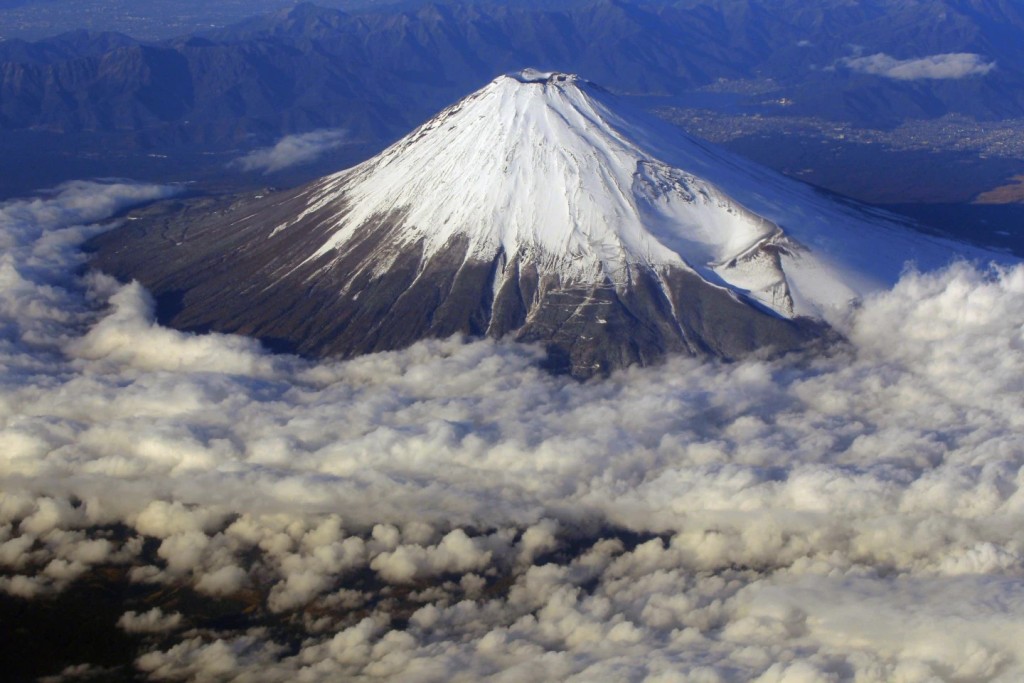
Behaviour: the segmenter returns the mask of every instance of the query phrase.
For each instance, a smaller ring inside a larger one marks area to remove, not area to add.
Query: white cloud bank
[[[329,151],[347,144],[349,140],[347,131],[340,129],[322,129],[306,133],[285,136],[272,146],[255,150],[231,162],[245,171],[262,171],[266,174],[313,161]]]
[[[845,58],[840,62],[851,70],[898,80],[912,80],[931,79],[936,80],[959,79],[974,76],[983,76],[996,68],[996,63],[985,59],[982,55],[971,53],[944,53],[913,59],[900,60],[881,52],[869,56]]]
[[[174,630],[180,627],[182,622],[182,616],[177,613],[166,614],[158,607],[143,613],[138,613],[131,611],[124,613],[117,622],[117,626],[130,633],[160,633]]]
[[[724,364],[683,358],[585,383],[552,377],[536,369],[537,349],[494,342],[435,341],[338,364],[269,356],[252,343],[229,336],[194,337],[154,325],[150,300],[140,287],[69,275],[81,259],[73,247],[94,229],[73,227],[83,214],[67,213],[70,194],[45,200],[0,206],[0,236],[5,246],[0,326],[0,590],[28,599],[65,589],[97,567],[124,567],[130,581],[254,603],[259,614],[288,621],[288,634],[264,626],[216,630],[191,627],[197,615],[169,605],[122,611],[119,628],[148,639],[135,667],[153,680],[333,681],[904,681],[1018,681],[1024,674],[1019,647],[1024,635],[1024,266],[995,272],[961,264],[940,273],[907,275],[894,290],[866,302],[846,331],[852,344],[815,356]],[[166,192],[132,186],[80,186],[111,205]]]

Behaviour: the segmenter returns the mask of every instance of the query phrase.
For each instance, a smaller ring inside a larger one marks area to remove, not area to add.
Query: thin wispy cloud
[[[1024,267],[995,270],[959,263],[940,273],[906,275],[896,288],[866,301],[843,331],[849,341],[817,355],[723,363],[681,358],[582,384],[538,370],[541,348],[491,341],[437,340],[345,362],[316,362],[268,354],[252,341],[226,335],[194,336],[158,326],[146,291],[93,274],[79,278],[77,244],[99,228],[75,225],[103,214],[66,210],[89,193],[112,210],[139,199],[163,196],[167,189],[79,185],[76,192],[0,206],[0,239],[5,243],[0,306],[0,591],[27,601],[70,589],[99,568],[115,568],[139,590],[197,596],[180,602],[125,606],[112,625],[139,639],[138,671],[158,680],[417,680],[859,681],[1014,680],[1024,674],[1017,652],[1024,635],[1024,546],[1021,432],[1024,428]],[[287,624],[196,628],[202,599],[243,599],[257,622]]]
[[[840,62],[851,70],[898,80],[919,80],[924,79],[939,80],[958,79],[986,75],[997,67],[995,62],[986,60],[984,56],[972,53],[946,53],[911,59],[897,59],[882,52],[867,56],[846,58]]]
[[[347,144],[350,140],[347,131],[340,129],[323,129],[306,133],[285,136],[273,146],[255,150],[235,160],[232,164],[246,171],[261,171],[266,174],[314,161],[326,153]]]

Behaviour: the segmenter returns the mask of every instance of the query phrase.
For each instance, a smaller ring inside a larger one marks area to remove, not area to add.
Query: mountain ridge
[[[773,98],[788,98],[790,112],[881,125],[957,112],[988,119],[1024,115],[1022,64],[1024,52],[1017,37],[1024,34],[1024,9],[992,0],[967,4],[938,0],[912,5],[878,1],[855,9],[831,2],[813,11],[784,3],[781,8],[759,3],[601,3],[594,0],[546,10],[473,2],[436,3],[407,11],[347,13],[306,4],[283,13],[192,36],[151,43],[116,37],[65,36],[30,44],[0,44],[0,127],[9,130],[45,127],[63,131],[125,130],[159,139],[159,130],[169,127],[186,139],[209,139],[213,129],[237,142],[253,134],[266,138],[319,126],[343,126],[386,140],[466,92],[523,63],[584,73],[620,94],[677,95],[694,88],[747,79],[772,82]],[[998,66],[986,76],[939,81],[902,81],[854,71],[843,60],[860,55],[848,45],[862,45],[863,54],[886,53],[899,60],[940,53],[977,53]],[[178,109],[144,94],[155,86],[154,60],[182,66],[171,81],[162,72],[160,83],[193,95]],[[121,106],[140,110],[134,119],[102,117],[95,110],[103,104],[89,93],[117,91]],[[123,49],[143,45],[150,61],[138,65]],[[408,93],[414,106],[395,100],[395,92]],[[811,40],[816,35],[832,36],[825,42]],[[73,71],[73,80],[58,76]]]

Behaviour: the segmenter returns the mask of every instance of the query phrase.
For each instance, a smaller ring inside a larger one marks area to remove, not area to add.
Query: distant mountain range
[[[748,104],[876,126],[955,112],[986,119],[1024,116],[1024,4],[1009,0],[868,0],[863,2],[784,0],[591,0],[538,7],[514,3],[474,2],[429,3],[406,11],[385,10],[348,13],[307,4],[221,30],[155,43],[143,43],[122,35],[76,32],[33,43],[0,42],[0,132],[33,129],[69,133],[99,131],[130,137],[144,145],[233,143],[326,127],[344,127],[361,140],[385,142],[439,108],[501,73],[526,66],[578,72],[622,95],[682,97],[698,88],[728,89]]]

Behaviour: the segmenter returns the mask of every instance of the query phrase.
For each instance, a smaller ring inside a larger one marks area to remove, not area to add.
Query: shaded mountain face
[[[782,351],[800,347],[828,332],[826,322],[845,314],[852,301],[896,281],[907,259],[929,268],[946,263],[954,254],[978,256],[967,247],[928,237],[853,205],[838,204],[808,188],[682,135],[677,129],[625,106],[617,97],[573,75],[528,71],[502,77],[439,114],[373,159],[294,191],[227,201],[174,202],[158,206],[93,241],[94,265],[119,277],[138,279],[158,296],[164,321],[182,329],[233,332],[256,336],[273,347],[315,356],[341,356],[402,348],[422,338],[460,334],[512,338],[545,344],[553,367],[583,377],[675,353],[733,358],[760,349]]]
[[[611,0],[591,0],[536,7],[490,2],[431,3],[414,10],[349,14],[308,5],[209,34],[145,45],[120,36],[71,34],[32,44],[12,40],[0,45],[0,129],[131,132],[147,143],[237,141],[329,126],[349,128],[355,137],[385,141],[502,72],[528,64],[583,73],[620,94],[675,95],[725,79],[733,84],[756,80],[764,99],[788,98],[790,113],[830,117],[874,126],[955,112],[986,118],[1024,116],[1024,8],[1008,0],[928,0],[912,3],[883,0],[865,2],[785,0],[654,2]],[[977,54],[992,70],[960,78],[897,78],[879,75],[892,65],[885,61],[851,62],[851,58],[884,54],[898,61],[961,53]]]

